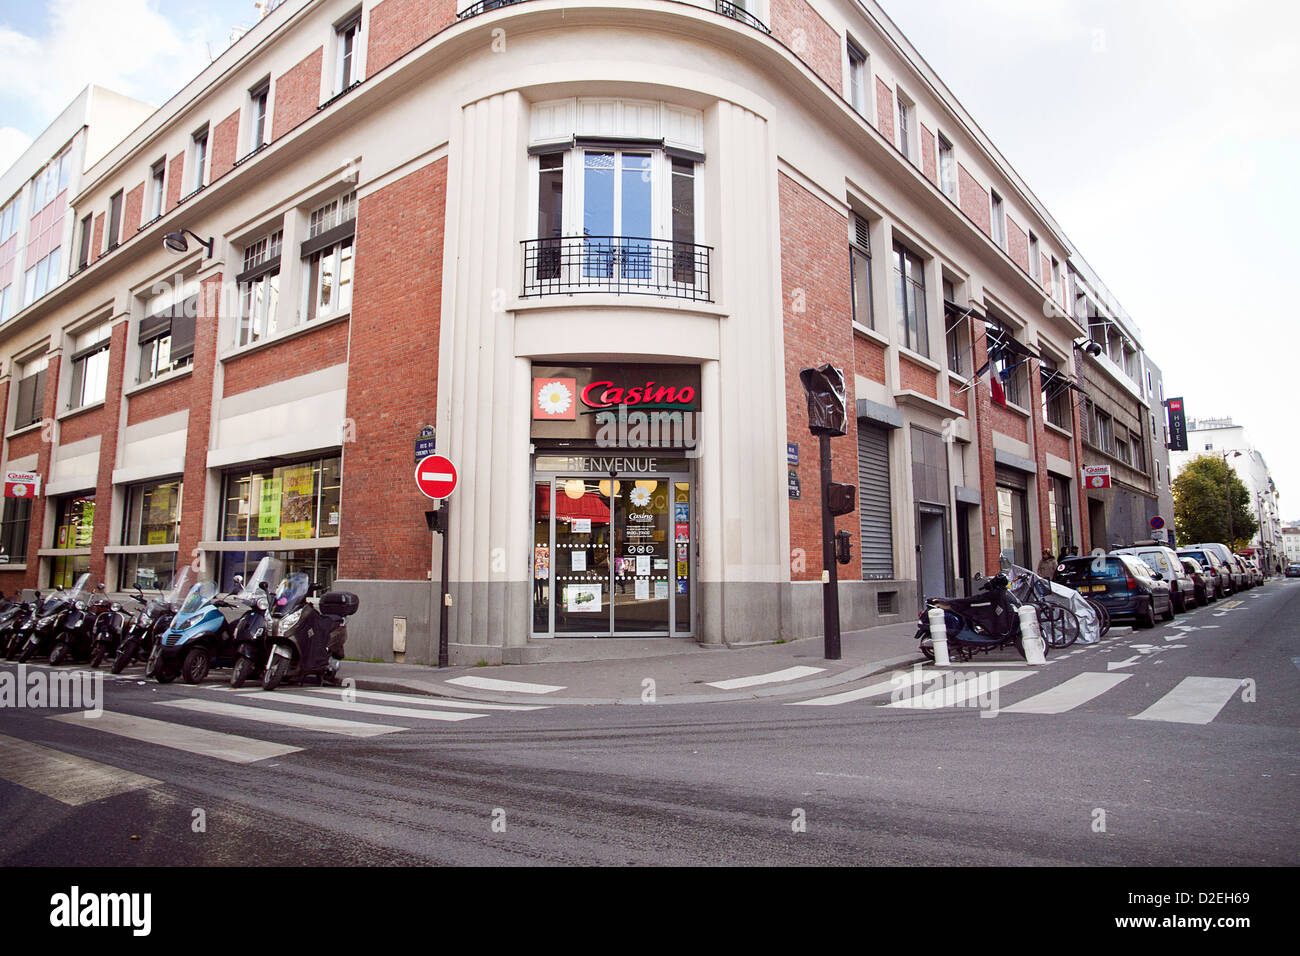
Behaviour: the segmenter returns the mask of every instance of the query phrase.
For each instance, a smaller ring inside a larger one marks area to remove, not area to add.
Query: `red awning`
[[[577,499],[570,498],[564,491],[562,485],[556,490],[556,519],[590,519],[597,524],[608,524],[610,520],[609,506],[596,494],[588,493]],[[550,515],[549,498],[549,490],[545,487],[536,488],[536,516],[545,517]]]

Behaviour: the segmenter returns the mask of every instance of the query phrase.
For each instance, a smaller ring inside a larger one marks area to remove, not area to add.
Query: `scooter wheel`
[[[89,662],[90,669],[96,669],[104,662],[106,655],[105,649],[101,646],[97,646],[92,652]]]
[[[230,686],[234,688],[238,688],[242,686],[253,673],[254,666],[251,659],[244,657],[240,657],[236,662],[232,671],[230,682]]]
[[[136,645],[134,641],[128,641],[119,650],[111,666],[111,672],[114,674],[120,674],[134,659],[136,651]]]
[[[68,646],[61,642],[55,644],[51,650],[49,655],[48,662],[49,666],[58,666],[63,663],[68,653]]]
[[[265,690],[274,690],[281,682],[287,673],[289,666],[289,662],[287,658],[275,655],[273,660],[264,673],[262,683]]]
[[[17,659],[19,663],[23,663],[31,659],[35,652],[35,646],[28,642],[23,647],[19,653]]]
[[[195,647],[188,652],[181,667],[181,677],[188,684],[200,684],[208,674],[210,662],[208,650],[203,647]]]
[[[154,677],[157,682],[163,684],[167,684],[173,682],[178,675],[178,671],[166,668],[160,663]]]

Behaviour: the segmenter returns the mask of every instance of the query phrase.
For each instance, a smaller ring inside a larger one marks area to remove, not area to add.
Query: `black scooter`
[[[86,593],[82,588],[83,596],[73,595],[73,605],[64,618],[62,629],[55,639],[49,653],[49,664],[54,667],[64,663],[85,662],[91,660],[96,644],[96,633],[99,619],[109,612],[111,602],[103,595],[104,585],[99,583],[94,592]]]
[[[322,684],[337,684],[347,633],[346,618],[357,611],[359,604],[358,596],[349,592],[329,592],[321,597],[319,612],[308,599],[309,594],[320,589],[310,587],[306,573],[298,572],[285,579],[278,590],[271,612],[270,652],[262,682],[265,690],[273,690],[285,679],[301,682],[314,677]]]
[[[931,608],[943,609],[950,653],[956,660],[969,661],[976,653],[986,653],[1008,646],[1014,646],[1021,657],[1025,657],[1018,612],[1021,603],[1009,589],[1009,581],[1006,573],[999,573],[980,584],[980,593],[968,598],[926,598],[927,609],[921,612],[916,637],[920,643],[920,650],[930,661],[935,660],[928,613]]]
[[[235,622],[233,639],[237,656],[231,673],[230,687],[241,688],[248,679],[262,676],[270,648],[272,590],[277,590],[284,579],[284,565],[280,560],[265,555],[247,584],[239,575],[234,578],[241,590],[233,599],[236,607],[241,609]]]
[[[89,602],[89,593],[85,590],[89,580],[89,573],[80,576],[70,591],[56,585],[56,593],[46,600],[39,615],[35,617],[30,628],[24,628],[25,640],[18,655],[18,662],[23,663],[37,656],[49,653],[63,630],[66,619],[76,609],[77,604]]]

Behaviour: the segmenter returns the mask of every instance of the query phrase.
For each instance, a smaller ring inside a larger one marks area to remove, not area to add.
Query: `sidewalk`
[[[842,660],[824,661],[821,637],[780,644],[711,649],[689,641],[662,639],[556,639],[545,663],[483,667],[462,666],[440,669],[423,665],[345,661],[342,677],[355,679],[357,689],[420,694],[487,702],[569,705],[720,702],[757,699],[818,690],[853,681],[894,667],[907,666],[922,659],[915,640],[914,620],[842,634]]]

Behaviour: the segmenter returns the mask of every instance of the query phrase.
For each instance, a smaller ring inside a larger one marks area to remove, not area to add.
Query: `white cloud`
[[[0,171],[6,170],[14,164],[31,143],[31,137],[14,127],[0,127]]]

